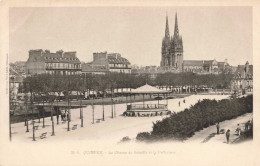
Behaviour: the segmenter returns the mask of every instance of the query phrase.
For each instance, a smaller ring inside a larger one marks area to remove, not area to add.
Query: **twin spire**
[[[168,23],[168,14],[166,17],[166,24],[165,33],[165,37],[166,39],[170,39],[170,35]]]
[[[175,23],[174,36],[179,36],[178,23],[177,17],[177,13],[176,11],[175,19]]]
[[[165,38],[166,38],[170,39],[170,35],[168,21],[168,13],[166,16],[166,23],[165,34]],[[178,22],[177,18],[177,14],[176,12],[175,18],[175,22],[174,35],[175,37],[179,36]]]

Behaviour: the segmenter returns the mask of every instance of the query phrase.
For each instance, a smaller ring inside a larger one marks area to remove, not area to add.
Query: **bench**
[[[96,123],[101,123],[99,122],[103,119],[98,119],[97,118]]]
[[[40,139],[42,139],[46,138],[47,132],[43,133],[42,133],[40,137]]]
[[[38,130],[39,125],[33,127],[35,128],[33,129]]]
[[[73,130],[77,129],[77,125],[73,125],[72,130]]]
[[[219,133],[222,134],[226,133],[225,132],[225,129],[221,129]]]

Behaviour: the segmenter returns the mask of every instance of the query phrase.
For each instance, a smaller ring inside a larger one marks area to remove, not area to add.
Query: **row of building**
[[[75,52],[64,52],[60,50],[55,53],[52,53],[48,50],[43,51],[41,48],[37,50],[30,50],[28,59],[22,67],[22,62],[17,63],[17,64],[12,66],[13,69],[20,70],[17,68],[22,68],[22,70],[26,75],[45,74],[75,75],[84,73],[99,74],[104,74],[109,72],[126,73],[146,73],[155,74],[169,72],[181,72],[172,68],[168,68],[163,67],[151,66],[142,67],[132,66],[128,59],[121,56],[121,54],[117,53],[97,52],[93,53],[93,61],[86,63],[80,61],[77,57]],[[230,73],[234,73],[235,69],[227,63],[227,59],[223,62],[218,62],[214,59],[215,60],[184,60],[182,64],[182,72],[191,72],[201,74],[209,74]]]
[[[99,74],[105,74],[109,72],[126,73],[135,73],[139,74],[144,73],[154,75],[161,73],[170,72],[181,72],[171,67],[167,69],[165,67],[159,66],[148,66],[142,67],[131,64],[128,59],[121,56],[121,54],[117,53],[97,52],[93,53],[93,61],[86,63],[80,61],[77,57],[76,52],[63,52],[62,50],[52,53],[48,50],[43,51],[41,48],[37,50],[29,50],[29,59],[25,62],[18,62],[10,64],[10,73],[16,73],[16,75],[24,76],[28,75],[43,74],[75,75],[84,73]],[[226,58],[224,62],[219,62],[215,60],[183,60],[182,68],[182,72],[191,72],[199,74],[212,74],[229,73],[234,74],[239,67],[230,66]]]
[[[48,50],[43,51],[41,48],[37,50],[29,50],[29,57],[25,64],[25,71],[26,75],[45,74],[49,74],[72,75],[76,75],[84,73],[103,74],[108,72],[131,73],[131,64],[127,59],[122,57],[119,53],[112,53],[108,54],[107,52],[93,53],[93,61],[88,63],[82,63],[77,57],[75,52],[64,52],[60,50],[55,53],[52,53]]]
[[[238,65],[237,68],[236,72],[234,73],[234,77],[231,83],[231,89],[235,90],[238,93],[245,94],[243,93],[253,92],[253,65],[249,65],[249,64],[248,60],[245,65]]]

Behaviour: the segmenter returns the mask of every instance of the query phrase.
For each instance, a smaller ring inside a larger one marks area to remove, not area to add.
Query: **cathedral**
[[[181,72],[183,67],[183,45],[182,36],[179,35],[178,23],[177,16],[177,12],[175,16],[175,20],[174,35],[172,36],[170,36],[168,21],[168,16],[166,16],[166,22],[165,35],[162,41],[161,56],[161,64],[160,66],[164,68],[166,70],[175,70]]]

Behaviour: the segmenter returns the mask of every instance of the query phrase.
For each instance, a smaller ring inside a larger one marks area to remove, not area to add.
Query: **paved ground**
[[[50,118],[45,118],[45,123],[46,127],[42,129],[42,118],[40,123],[36,123],[36,125],[39,125],[38,130],[36,130],[35,134],[37,142],[45,142],[75,140],[108,140],[114,143],[118,143],[123,137],[128,136],[131,138],[135,138],[138,133],[148,131],[149,133],[152,129],[153,123],[167,116],[145,117],[125,117],[121,116],[126,109],[126,104],[116,104],[116,117],[112,119],[111,116],[111,106],[106,104],[104,108],[105,112],[105,121],[101,121],[97,124],[97,120],[102,118],[103,108],[102,110],[102,105],[96,105],[94,111],[94,124],[92,124],[93,112],[92,108],[93,107],[89,106],[83,109],[84,119],[84,126],[82,129],[80,126],[80,109],[75,109],[71,110],[72,118],[70,125],[70,130],[73,125],[78,125],[76,130],[67,131],[67,123],[57,125],[56,123],[57,121],[55,116],[54,118],[55,136],[51,136],[52,132],[51,122]],[[198,100],[207,99],[221,99],[229,97],[225,95],[194,95],[185,97],[185,104],[182,99],[171,99],[168,101],[169,109],[173,111],[178,112],[188,108],[198,102]],[[29,121],[29,128],[30,132],[26,132],[26,127],[24,126],[24,122],[20,123],[12,124],[12,131],[13,141],[32,142],[32,125]],[[47,132],[47,138],[43,139],[39,138],[42,133]],[[156,104],[158,101],[150,101],[146,104]],[[161,104],[165,103],[165,101],[160,101]],[[177,104],[180,102],[180,106]]]

